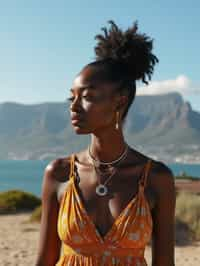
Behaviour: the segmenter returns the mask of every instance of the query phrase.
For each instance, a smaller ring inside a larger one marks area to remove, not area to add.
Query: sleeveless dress
[[[70,172],[69,185],[65,191],[61,201],[58,217],[57,228],[59,237],[62,242],[63,251],[58,261],[55,266],[110,266],[114,265],[119,266],[148,266],[144,256],[145,247],[151,238],[153,224],[149,205],[145,197],[144,190],[151,163],[150,159],[148,160],[143,169],[142,174],[139,180],[139,184],[137,194],[129,202],[119,215],[106,235],[102,237],[86,210],[80,197],[76,185],[74,166],[75,154],[72,154],[71,159],[71,167]]]

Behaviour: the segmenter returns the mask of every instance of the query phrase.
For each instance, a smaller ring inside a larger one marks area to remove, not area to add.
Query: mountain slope
[[[58,156],[66,155],[83,148],[89,143],[90,135],[81,135],[77,136],[72,130],[69,114],[69,106],[65,103],[48,103],[29,105],[7,102],[0,104],[0,159],[15,158],[33,159],[54,158]],[[156,146],[159,153],[162,146],[164,151],[168,147],[174,147],[172,153],[177,154],[186,146],[196,147],[200,146],[200,113],[193,110],[188,102],[184,102],[180,94],[176,93],[169,93],[171,94],[148,96],[137,96],[129,111],[124,128],[124,133],[129,144],[134,146],[143,147],[147,150],[153,149],[156,156]]]

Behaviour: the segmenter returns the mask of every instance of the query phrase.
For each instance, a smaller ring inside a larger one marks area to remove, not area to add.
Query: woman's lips
[[[75,114],[71,114],[71,121],[72,125],[77,125],[83,122],[83,117],[79,114],[75,113],[77,114],[73,113]]]
[[[81,123],[83,121],[79,119],[72,119],[71,122],[73,125],[76,125]]]

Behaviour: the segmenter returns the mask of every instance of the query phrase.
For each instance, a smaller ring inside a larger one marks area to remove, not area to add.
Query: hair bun
[[[153,44],[153,40],[144,34],[137,33],[138,28],[137,21],[134,22],[132,27],[123,32],[112,20],[108,21],[111,25],[110,30],[104,27],[102,28],[104,35],[99,34],[95,36],[95,39],[98,40],[97,46],[95,47],[96,61],[105,60],[111,60],[115,63],[120,64],[125,68],[128,76],[130,80],[137,80],[142,79],[143,82],[147,84],[146,75],[150,81],[152,73],[153,75],[154,65],[159,61],[157,57],[152,53]]]

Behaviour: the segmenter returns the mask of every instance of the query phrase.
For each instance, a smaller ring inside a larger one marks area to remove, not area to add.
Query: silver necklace
[[[102,185],[98,179],[98,185],[96,186],[96,190],[95,190],[97,195],[102,196],[103,196],[107,195],[108,191],[108,189],[106,185],[111,178],[116,172],[118,170],[114,169],[112,172],[112,173],[106,180]],[[98,171],[96,167],[94,167],[97,174],[98,174]]]
[[[100,196],[104,196],[107,195],[108,191],[108,189],[106,185],[108,182],[116,172],[117,170],[117,168],[114,168],[111,174],[103,184],[98,180],[98,185],[96,187],[96,194]],[[118,163],[122,161],[126,157],[128,150],[128,146],[126,143],[126,147],[125,150],[119,158],[111,162],[107,163],[103,162],[103,164],[109,165],[109,166],[116,162]],[[97,161],[93,156],[91,156],[90,150],[88,147],[88,154],[91,160],[96,173],[102,175],[102,173],[95,164],[94,162],[98,162],[102,163],[101,161]]]
[[[120,157],[110,162],[104,162],[96,159],[96,157],[95,159],[91,153],[90,149],[90,145],[88,148],[88,152],[89,156],[92,160],[94,165],[97,167],[99,167],[101,165],[110,166],[120,161],[124,156],[127,153],[128,149],[128,145],[126,142],[125,145],[126,146],[124,151],[120,156]]]

